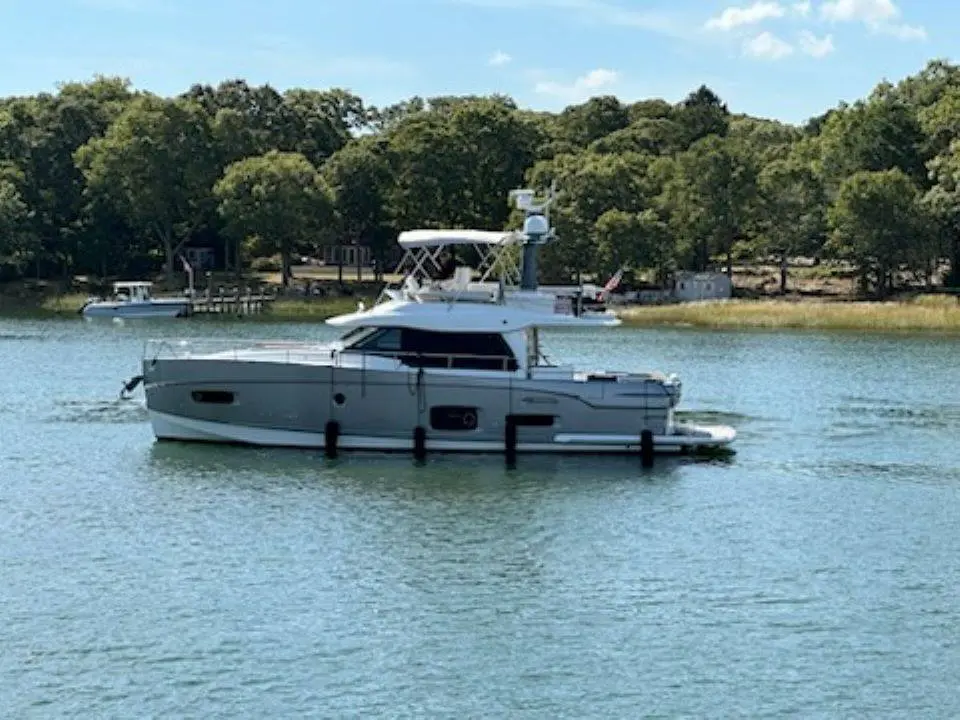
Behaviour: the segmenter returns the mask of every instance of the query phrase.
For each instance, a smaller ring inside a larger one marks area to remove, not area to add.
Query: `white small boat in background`
[[[151,291],[153,283],[146,281],[121,281],[113,283],[113,295],[110,299],[92,300],[86,303],[81,310],[82,316],[92,318],[96,317],[129,319],[163,317],[184,317],[191,314],[192,305],[190,297],[176,298],[161,298],[153,297]]]

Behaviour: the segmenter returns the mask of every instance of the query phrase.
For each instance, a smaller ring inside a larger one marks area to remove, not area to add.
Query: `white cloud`
[[[799,34],[798,43],[801,51],[805,54],[815,58],[822,58],[834,52],[835,48],[833,42],[832,35],[827,35],[820,39],[810,31],[803,31]]]
[[[800,2],[796,2],[791,6],[791,10],[796,14],[805,17],[809,15],[812,8],[812,4],[810,0],[803,0]]]
[[[612,90],[620,80],[620,74],[612,70],[599,68],[589,72],[570,83],[564,83],[556,81],[544,80],[536,83],[534,89],[539,94],[548,95],[560,98],[569,103],[579,103],[599,94],[605,94]]]
[[[827,0],[821,7],[821,15],[828,20],[838,22],[860,21],[869,24],[883,23],[891,20],[899,16],[899,11],[893,0]]]
[[[744,53],[750,56],[763,59],[774,60],[778,60],[790,55],[794,52],[793,46],[768,31],[765,31],[748,40],[743,43],[743,49]]]
[[[893,0],[828,0],[821,7],[821,17],[832,22],[860,22],[867,26],[872,32],[894,36],[902,40],[924,40],[927,35],[924,28],[897,22],[901,16],[900,9]]]
[[[509,64],[512,60],[512,56],[502,51],[497,50],[488,60],[488,64],[492,66],[503,66]]]
[[[727,31],[741,26],[756,24],[766,19],[783,17],[786,13],[785,7],[776,2],[771,2],[767,0],[761,0],[745,7],[732,6],[725,9],[719,16],[709,19],[706,24],[706,28]]]

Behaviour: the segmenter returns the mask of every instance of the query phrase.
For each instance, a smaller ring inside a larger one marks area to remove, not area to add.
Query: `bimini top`
[[[440,247],[450,245],[486,245],[503,246],[522,243],[522,237],[517,233],[510,231],[492,231],[461,229],[446,229],[436,230],[420,229],[401,232],[398,238],[399,245],[405,249],[433,247]]]
[[[373,306],[369,309],[330,318],[325,322],[331,325],[343,328],[370,327],[407,327],[433,331],[472,332],[495,332],[502,333],[520,330],[531,327],[574,327],[619,325],[621,320],[611,315],[580,316],[540,311],[506,305],[490,304],[419,302],[407,300],[393,300]]]

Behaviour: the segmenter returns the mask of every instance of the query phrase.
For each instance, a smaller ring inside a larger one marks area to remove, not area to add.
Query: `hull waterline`
[[[149,410],[150,419],[154,433],[159,440],[307,449],[322,449],[326,447],[326,438],[323,432],[281,430],[194,419]],[[517,453],[543,453],[638,454],[641,450],[640,435],[568,433],[555,433],[549,442],[517,442]],[[735,440],[736,432],[727,426],[678,424],[667,434],[653,435],[653,450],[659,454],[674,454],[724,448]],[[344,434],[337,439],[337,449],[395,452],[411,452],[415,450],[413,436],[383,436],[356,434]],[[428,431],[424,445],[426,452],[472,453],[504,453],[504,440],[456,440],[431,438]]]

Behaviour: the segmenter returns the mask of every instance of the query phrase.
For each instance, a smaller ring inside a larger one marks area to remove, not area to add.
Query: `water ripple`
[[[8,373],[0,387],[0,496],[1,702],[10,717],[50,716],[611,717],[952,717],[960,715],[955,679],[960,673],[960,535],[955,531],[960,477],[955,447],[960,407],[943,389],[957,387],[956,344],[823,335],[635,331],[629,329],[548,335],[556,356],[632,368],[641,347],[645,364],[681,371],[685,387],[683,420],[729,423],[738,428],[737,455],[717,461],[661,460],[646,471],[633,458],[521,457],[513,469],[498,457],[348,455],[330,462],[321,453],[154,443],[140,402],[117,401],[118,380],[133,374],[145,334],[231,337],[268,334],[326,338],[324,327],[201,323],[126,325],[3,323],[0,359]]]
[[[112,401],[70,400],[63,400],[56,402],[53,410],[46,418],[47,423],[77,423],[81,424],[92,423],[143,423],[149,419],[145,405],[141,402],[117,399]]]

